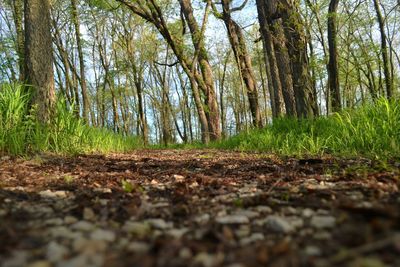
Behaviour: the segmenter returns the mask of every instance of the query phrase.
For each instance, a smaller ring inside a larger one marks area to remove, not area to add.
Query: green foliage
[[[28,110],[30,97],[23,86],[15,84],[4,84],[0,86],[0,153],[16,155],[21,155],[30,153],[45,152],[68,153],[66,154],[100,152],[123,151],[131,150],[140,146],[140,139],[133,136],[123,136],[112,132],[108,130],[90,127],[84,124],[82,120],[76,119],[73,106],[68,108],[63,99],[59,99],[56,104],[53,117],[51,123],[46,125],[40,124],[36,119],[35,112],[35,106]]]
[[[315,155],[330,154],[352,156],[361,155],[383,159],[400,156],[400,104],[398,100],[389,101],[385,99],[380,99],[373,105],[367,105],[361,108],[354,110],[347,110],[328,117],[323,117],[312,120],[300,120],[285,118],[275,120],[272,125],[260,130],[255,130],[249,133],[240,134],[229,139],[212,145],[212,146],[218,148],[260,151],[267,151],[287,155]]]

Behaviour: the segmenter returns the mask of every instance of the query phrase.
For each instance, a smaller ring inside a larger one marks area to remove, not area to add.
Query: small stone
[[[89,231],[93,230],[95,227],[92,223],[85,221],[79,221],[75,223],[70,227],[75,230],[88,232]]]
[[[67,215],[67,216],[64,217],[64,223],[68,225],[78,222],[78,219],[75,217]]]
[[[247,224],[250,222],[248,217],[247,217],[243,215],[227,215],[225,216],[217,217],[216,220],[217,223],[222,224]]]
[[[268,206],[257,206],[256,208],[255,206],[255,210],[261,213],[272,213],[272,209]]]
[[[85,207],[83,211],[83,216],[84,220],[91,221],[95,219],[96,217],[95,213],[94,212],[91,208]]]
[[[244,238],[240,240],[240,245],[245,246],[255,242],[264,240],[265,238],[264,234],[262,233],[253,233],[251,236],[247,237]]]
[[[82,233],[78,232],[71,231],[71,230],[64,226],[55,226],[57,227],[50,228],[49,232],[51,236],[56,237],[71,239],[75,239],[81,237],[82,235]]]
[[[201,215],[200,215],[194,218],[194,221],[199,224],[202,225],[208,223],[210,219],[210,215],[206,213]]]
[[[307,208],[302,211],[302,216],[306,218],[309,218],[314,215],[314,211],[311,209]]]
[[[176,183],[177,182],[182,182],[186,179],[185,178],[184,176],[175,174],[174,176],[173,174],[173,177]]]
[[[41,260],[40,261],[36,261],[28,265],[28,267],[51,267],[52,265],[49,261]]]
[[[109,188],[96,188],[92,191],[99,193],[104,193],[102,194],[108,193],[112,193],[112,190]]]
[[[92,240],[110,242],[114,242],[116,238],[116,234],[114,232],[107,230],[99,229],[97,229],[91,233],[90,236],[90,237]]]
[[[193,261],[193,262],[195,266],[208,267],[212,267],[217,266],[223,262],[224,256],[221,254],[214,255],[203,252],[201,252],[196,255]]]
[[[82,237],[77,239],[73,241],[72,247],[75,252],[90,254],[94,254],[96,253],[105,251],[107,247],[107,243],[104,241],[94,240],[90,240]]]
[[[193,255],[191,250],[188,248],[185,247],[183,248],[179,251],[179,257],[183,259],[188,259],[192,258]]]
[[[294,231],[294,227],[284,218],[279,216],[273,215],[271,215],[267,217],[266,224],[267,228],[275,232],[282,233],[286,234]]]
[[[235,211],[234,215],[243,216],[247,217],[249,219],[253,219],[259,216],[260,214],[257,212],[249,210],[240,210],[236,212]]]
[[[318,229],[328,228],[332,228],[335,227],[336,223],[336,218],[332,216],[326,216],[316,215],[311,218],[311,223],[310,221],[311,226],[312,226]]]
[[[285,214],[292,215],[296,215],[298,212],[296,209],[290,206],[289,207],[285,207],[283,210],[284,215]]]
[[[53,219],[49,219],[45,221],[45,224],[48,225],[62,225],[64,222],[64,220],[60,218],[51,218]]]
[[[307,246],[304,251],[307,256],[320,256],[322,254],[321,249],[315,246]]]
[[[56,191],[47,190],[39,192],[39,195],[43,198],[67,198],[67,191]]]
[[[182,228],[180,229],[172,229],[168,231],[167,230],[167,235],[168,235],[176,239],[179,239],[183,237],[189,230],[188,228]]]
[[[313,237],[318,240],[329,240],[333,237],[332,236],[329,232],[323,231],[324,232],[319,232],[315,233]]]
[[[251,227],[248,225],[241,225],[238,230],[235,231],[235,235],[239,238],[243,238],[249,236],[251,232]]]
[[[143,237],[149,234],[151,230],[150,226],[148,223],[144,223],[128,221],[123,225],[122,230],[124,231],[135,235],[138,237]]]
[[[128,244],[126,249],[131,252],[133,252],[139,254],[143,254],[147,253],[150,249],[151,248],[149,244],[142,242],[132,242]]]
[[[149,219],[145,221],[154,228],[162,230],[169,229],[173,227],[173,223],[171,222],[165,222],[165,220],[161,219]]]
[[[62,260],[66,257],[68,253],[68,249],[65,247],[59,244],[54,241],[53,241],[48,244],[46,253],[46,257],[49,261],[54,263],[58,262]]]
[[[304,225],[304,220],[302,218],[293,216],[294,217],[289,217],[287,218],[290,223],[293,227],[299,229],[297,228],[302,228]]]

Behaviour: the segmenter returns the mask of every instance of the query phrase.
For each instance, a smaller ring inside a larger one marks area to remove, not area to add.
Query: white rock
[[[47,190],[39,192],[39,195],[43,198],[66,198],[68,194],[67,191],[56,191]]]
[[[250,222],[248,217],[247,217],[243,215],[228,215],[224,216],[221,216],[216,218],[216,222],[220,224],[247,224]]]
[[[150,245],[144,242],[132,242],[128,244],[126,248],[128,251],[133,252],[139,254],[143,254],[147,253],[150,249],[151,248]]]
[[[210,220],[210,215],[206,213],[201,215],[200,215],[194,218],[194,221],[197,223],[202,225],[208,223]]]
[[[53,241],[48,244],[46,252],[46,258],[51,262],[55,263],[60,261],[64,259],[68,254],[68,249],[65,247],[59,244],[54,241]]]
[[[49,262],[44,260],[38,260],[40,261],[36,261],[28,265],[28,267],[50,267],[53,265]]]
[[[272,209],[268,206],[257,206],[256,208],[255,206],[255,210],[261,213],[272,213]]]
[[[114,242],[116,238],[116,234],[112,231],[100,229],[96,229],[95,231],[91,232],[90,237],[93,240],[99,241]]]
[[[253,219],[259,216],[260,214],[257,212],[249,210],[239,210],[234,213],[234,215],[244,216],[248,218],[249,219]]]
[[[169,229],[173,227],[173,223],[171,222],[166,222],[166,221],[162,219],[157,219],[157,218],[155,219],[150,219],[146,220],[147,223],[154,228],[158,229],[163,230]]]
[[[91,221],[95,219],[96,217],[95,213],[94,212],[91,208],[85,207],[83,211],[83,216],[84,220]]]
[[[123,225],[122,230],[128,233],[130,233],[135,235],[139,237],[143,237],[150,233],[151,229],[149,224],[148,223],[144,223],[128,221]]]
[[[307,256],[320,256],[321,254],[321,249],[315,246],[307,246],[304,251]]]
[[[186,179],[185,178],[184,176],[175,174],[176,175],[173,175],[174,180],[177,182],[182,182]]]
[[[53,219],[49,219],[45,221],[45,224],[48,225],[62,225],[64,222],[64,220],[60,218],[51,218]]]
[[[311,223],[310,221],[311,226],[312,226],[319,229],[327,228],[331,228],[335,227],[336,223],[336,218],[332,216],[326,216],[316,215],[311,218]]]
[[[168,235],[176,239],[179,239],[183,237],[189,230],[188,228],[183,228],[179,229],[172,229],[167,231],[167,235]]]
[[[67,215],[67,216],[64,217],[64,223],[68,225],[78,222],[78,219],[75,217]]]
[[[264,240],[265,238],[264,234],[262,233],[253,233],[251,236],[244,238],[240,240],[240,245],[245,246],[255,242]]]
[[[212,267],[217,266],[222,263],[224,256],[221,254],[214,255],[203,252],[201,252],[196,255],[193,261],[194,265],[197,266],[208,267]]]
[[[314,215],[314,211],[312,209],[308,208],[304,209],[302,212],[302,216],[306,218],[309,218]]]
[[[291,225],[289,221],[282,217],[274,215],[271,215],[266,218],[266,222],[265,223],[267,228],[273,231],[278,233],[282,233],[286,234],[294,231],[294,227]]]
[[[75,230],[88,232],[89,231],[93,230],[95,227],[92,223],[85,221],[79,221],[75,223],[70,227]]]

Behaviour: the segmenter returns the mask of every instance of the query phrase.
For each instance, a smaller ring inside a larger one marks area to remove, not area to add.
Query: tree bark
[[[328,74],[329,86],[331,97],[331,101],[332,111],[336,112],[341,110],[342,107],[341,102],[341,97],[339,79],[338,61],[337,42],[337,26],[336,21],[337,11],[339,0],[331,0],[329,5],[328,18],[328,37],[329,55]]]
[[[53,68],[53,56],[51,30],[50,11],[50,4],[48,0],[25,0],[25,73],[27,76],[27,83],[33,87],[32,104],[37,106],[37,116],[39,121],[46,124],[50,121],[55,101],[55,86]]]
[[[381,41],[381,50],[383,62],[383,67],[385,78],[386,94],[389,99],[393,96],[393,82],[391,72],[390,61],[388,53],[387,39],[385,29],[385,20],[381,13],[379,0],[374,0],[374,5],[378,22],[380,31]]]

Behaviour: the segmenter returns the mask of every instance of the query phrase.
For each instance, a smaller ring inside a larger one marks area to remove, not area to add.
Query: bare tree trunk
[[[250,110],[252,115],[253,125],[256,127],[262,127],[262,123],[261,116],[259,108],[257,87],[251,60],[250,56],[247,50],[246,42],[241,28],[231,17],[231,0],[222,0],[222,4],[223,10],[222,18],[224,22],[227,29],[229,40],[232,48],[234,52],[236,62],[238,66],[244,83],[246,87]]]
[[[39,122],[46,123],[50,121],[55,101],[55,89],[53,67],[53,56],[51,30],[50,11],[50,4],[48,0],[25,0],[25,72],[28,84],[33,86],[33,93],[32,104],[37,106],[37,115]]]
[[[337,34],[337,26],[336,21],[337,11],[339,0],[331,0],[329,5],[328,18],[328,33],[329,55],[329,73],[328,71],[329,86],[331,97],[331,105],[334,112],[340,111],[342,107],[341,103],[341,99],[339,79],[338,63],[337,40],[336,36]]]
[[[393,81],[390,69],[390,61],[388,53],[387,40],[386,34],[385,31],[385,20],[382,15],[380,8],[380,5],[379,0],[374,0],[374,5],[379,26],[381,38],[381,50],[383,61],[383,67],[385,78],[386,92],[387,98],[391,98],[393,95]]]
[[[80,67],[80,83],[82,95],[83,104],[82,106],[83,110],[82,111],[82,116],[86,123],[89,122],[89,109],[90,105],[87,90],[85,71],[84,57],[83,52],[81,39],[80,28],[79,18],[77,6],[77,0],[71,0],[72,19],[75,29],[75,34],[78,52]]]
[[[16,50],[18,57],[19,77],[19,81],[21,82],[25,82],[25,62],[24,56],[25,58],[24,51],[24,38],[23,17],[23,4],[24,6],[23,0],[14,0],[14,21],[16,32]]]

